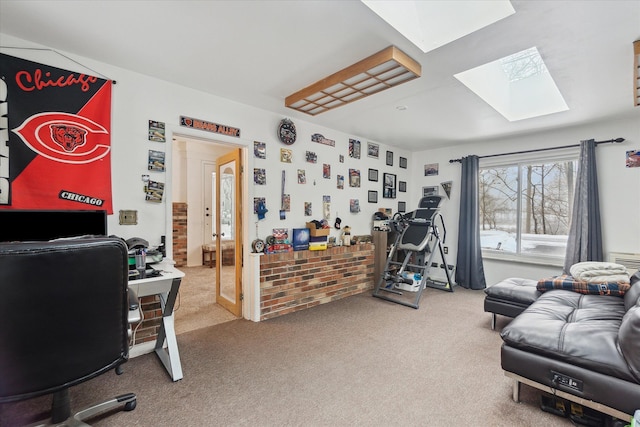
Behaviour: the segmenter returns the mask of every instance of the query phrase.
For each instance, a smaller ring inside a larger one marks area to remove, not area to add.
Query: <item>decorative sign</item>
[[[163,151],[149,150],[148,161],[148,170],[152,171],[165,172],[165,154]]]
[[[112,81],[6,55],[0,53],[0,182],[0,208],[17,209],[105,210],[112,215],[111,166],[111,99]]]
[[[148,137],[149,141],[166,142],[165,131],[165,123],[163,122],[149,120]]]
[[[297,134],[295,124],[289,119],[282,119],[279,124],[277,132],[279,140],[283,143],[287,145],[293,144],[296,140]]]
[[[326,138],[322,135],[318,133],[316,133],[311,136],[311,140],[314,142],[320,143],[325,145],[334,146],[335,146],[335,140],[331,140]]]
[[[180,116],[180,125],[183,126],[200,130],[236,137],[240,137],[240,129],[224,125],[214,123],[184,116]]]

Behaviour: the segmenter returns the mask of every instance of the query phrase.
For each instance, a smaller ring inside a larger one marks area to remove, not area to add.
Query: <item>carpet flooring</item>
[[[570,420],[539,410],[539,392],[523,384],[520,403],[512,402],[512,381],[505,377],[500,367],[500,335],[490,329],[490,315],[483,312],[483,292],[457,288],[453,293],[432,289],[426,289],[418,310],[379,300],[366,293],[258,323],[239,319],[177,335],[185,378],[173,383],[154,353],[128,360],[120,377],[110,372],[71,389],[72,406],[77,407],[127,392],[137,393],[138,405],[134,411],[111,414],[94,420],[94,426],[494,426],[569,426]],[[50,398],[45,397],[0,406],[0,426],[10,426],[35,420],[47,413]],[[510,319],[498,318],[497,330],[501,329]]]
[[[202,267],[182,267],[178,269],[186,274],[181,283],[178,297],[174,311],[175,325],[177,335],[210,326],[237,319],[234,315],[216,303],[216,268]],[[232,279],[234,267],[225,265],[222,269],[222,279],[223,287],[226,282],[234,283]]]

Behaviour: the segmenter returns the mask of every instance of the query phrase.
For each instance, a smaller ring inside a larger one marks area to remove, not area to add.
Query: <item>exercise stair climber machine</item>
[[[451,266],[447,264],[443,245],[446,235],[446,231],[442,217],[439,211],[439,206],[442,200],[442,196],[428,196],[422,198],[417,209],[404,215],[396,213],[389,223],[391,229],[396,232],[396,239],[389,251],[383,272],[375,288],[372,296],[417,309],[425,286],[453,292],[453,285],[450,273]],[[440,282],[429,278],[429,271],[432,266],[439,266],[433,260],[437,249],[443,262],[439,265],[445,270],[447,282]],[[402,290],[415,293],[413,302],[403,294]],[[404,259],[400,261],[400,253],[404,253]],[[442,228],[441,236],[437,220]]]

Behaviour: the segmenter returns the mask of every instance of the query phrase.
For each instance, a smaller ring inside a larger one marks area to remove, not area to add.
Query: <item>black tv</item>
[[[107,214],[105,210],[34,210],[0,209],[0,242],[17,241],[46,241],[61,238],[77,237],[86,235],[101,236],[107,236]]]

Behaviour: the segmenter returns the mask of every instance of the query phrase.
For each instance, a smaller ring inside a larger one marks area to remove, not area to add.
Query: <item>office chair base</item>
[[[115,410],[130,411],[135,410],[137,403],[137,399],[135,394],[131,393],[121,395],[117,396],[107,401],[102,402],[83,409],[61,422],[49,422],[32,424],[28,427],[88,427],[91,426],[83,421],[94,417],[102,413]]]

